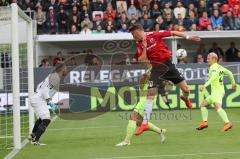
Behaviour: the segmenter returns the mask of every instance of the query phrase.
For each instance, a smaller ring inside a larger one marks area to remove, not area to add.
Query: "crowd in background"
[[[222,48],[215,42],[213,42],[211,48],[207,49],[205,47],[204,43],[201,43],[196,51],[191,54],[195,56],[194,57],[193,60],[189,60],[188,57],[177,62],[182,63],[196,63],[201,64],[206,63],[208,53],[213,52],[215,52],[219,57],[219,63],[230,62],[239,62],[240,60],[240,50],[236,48],[235,43],[231,41],[229,48],[224,52]],[[103,63],[104,59],[105,58],[101,59],[101,55],[96,54],[95,55],[91,49],[87,49],[77,55],[71,56],[73,57],[68,58],[67,62],[65,61],[66,62],[68,66],[76,66],[83,65],[81,66],[94,65],[99,65]],[[129,55],[129,56],[125,54],[115,58],[110,58],[111,60],[114,59],[121,59],[121,61],[108,61],[104,63],[106,64],[118,65],[122,64],[127,65],[135,63],[138,60],[133,58],[135,57]],[[38,67],[49,67],[53,66],[57,63],[59,62],[63,62],[65,60],[62,52],[58,52],[56,56],[51,59],[53,60],[51,60],[47,58],[42,59],[41,63]],[[84,59],[80,64],[77,59],[78,55],[82,55]],[[180,49],[182,45],[178,45],[178,49]],[[69,57],[69,55],[66,56]]]
[[[145,31],[156,31],[166,29],[166,30],[189,31],[204,31],[227,30],[240,30],[240,0],[0,0],[0,5],[8,5],[12,2],[18,3],[18,4],[25,12],[36,11],[35,19],[37,20],[38,34],[68,34],[66,33],[74,34],[105,33],[114,33],[119,32],[123,33],[128,32],[128,27],[132,24],[141,23]]]
[[[58,63],[67,62],[65,63],[69,66],[76,66],[83,65],[81,66],[98,65],[104,64],[117,65],[128,65],[136,63],[137,59],[134,59],[133,55],[123,54],[113,55],[116,57],[113,57],[110,53],[111,58],[107,58],[112,60],[110,61],[106,61],[105,56],[104,58],[101,54],[95,53],[90,49],[86,49],[81,52],[73,52],[63,53],[60,51],[56,53],[58,54],[51,56],[46,56],[41,59],[41,64],[40,62],[39,67],[46,68],[54,66]],[[200,43],[200,44],[196,51],[189,53],[188,57],[184,59],[178,61],[178,63],[196,63],[201,64],[206,63],[208,53],[213,52],[214,52],[218,55],[219,59],[219,63],[230,62],[240,62],[240,49],[236,48],[235,43],[231,41],[229,48],[224,51],[223,50],[216,42],[213,42],[211,48],[207,49],[204,43]],[[11,67],[12,63],[11,56],[7,51],[4,51],[0,53],[1,61],[1,68],[4,68]],[[183,46],[179,45],[178,45],[178,49],[179,49]],[[192,58],[187,58],[190,56]]]

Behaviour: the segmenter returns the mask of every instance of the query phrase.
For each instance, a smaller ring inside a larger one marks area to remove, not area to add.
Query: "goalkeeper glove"
[[[53,103],[48,103],[48,109],[52,111],[53,112],[55,112],[57,109],[57,105]]]

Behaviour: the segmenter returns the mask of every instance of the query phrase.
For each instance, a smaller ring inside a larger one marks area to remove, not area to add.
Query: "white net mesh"
[[[14,26],[19,28],[19,66],[17,66],[12,63],[12,59],[13,55],[11,49],[11,8],[7,7],[0,7],[0,55],[1,59],[0,64],[0,150],[7,149],[11,149],[13,146],[13,111],[12,107],[13,103],[12,90],[12,84],[13,86],[12,79],[15,77],[12,77],[12,67],[19,67],[20,91],[20,99],[21,121],[21,134],[22,140],[28,136],[29,125],[28,122],[28,106],[27,102],[28,92],[28,72],[27,68],[28,64],[27,59],[27,46],[26,42],[27,24],[24,20],[19,17],[19,21],[18,26]]]

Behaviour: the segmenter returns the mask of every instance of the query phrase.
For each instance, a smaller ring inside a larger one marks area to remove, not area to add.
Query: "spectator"
[[[81,27],[83,30],[84,26],[86,30],[86,26],[88,29],[92,29],[93,28],[93,24],[90,20],[88,15],[85,15],[85,17],[83,21],[81,23]]]
[[[221,7],[222,16],[224,17],[230,9],[229,5],[226,3],[224,3]]]
[[[78,34],[79,33],[76,25],[74,24],[72,24],[70,30],[71,28],[70,33],[71,34]]]
[[[132,19],[133,16],[137,18],[135,19],[138,19],[140,14],[138,9],[136,9],[136,7],[132,4],[131,4],[127,12],[128,12],[128,18],[131,19]]]
[[[238,0],[229,0],[229,6],[232,12],[233,12],[233,16],[236,17],[237,17],[237,16],[240,12],[240,1]]]
[[[107,27],[110,26],[111,28],[111,30],[112,28],[114,32],[116,30],[116,26],[115,21],[108,20],[110,21],[105,21],[103,24],[104,27],[103,27],[106,31],[107,29]]]
[[[54,66],[58,63],[63,63],[64,62],[64,58],[63,57],[62,52],[58,52],[57,55],[58,56],[53,59],[53,66]]]
[[[7,68],[12,66],[12,61],[10,55],[5,51],[4,50],[1,54],[1,68]]]
[[[154,7],[156,4],[158,9],[159,7],[159,10],[162,5],[162,3],[165,3],[160,1],[161,0],[152,0],[150,3],[150,8],[153,9],[154,9]],[[156,18],[156,17],[155,16],[155,18]]]
[[[36,15],[37,29],[37,33],[40,34],[44,33],[46,31],[45,28],[46,17],[46,13],[42,11],[42,6],[38,6]]]
[[[145,3],[142,7],[141,14],[140,12],[140,17],[143,17],[146,13],[148,16],[149,19],[150,17],[150,11],[148,9],[146,4]]]
[[[77,19],[79,19],[80,15],[78,11],[78,9],[76,5],[75,4],[72,8],[71,13],[70,11],[70,16],[69,17],[77,16]]]
[[[182,30],[183,31],[182,29],[184,29],[183,22],[182,14],[179,13],[177,19],[174,20],[174,23],[175,27],[174,25],[175,29],[174,30],[178,31]]]
[[[68,9],[69,5],[69,1],[67,0],[58,0],[58,5],[63,7],[65,11],[65,9]]]
[[[214,5],[210,8],[209,13],[210,11],[210,15],[214,15],[214,10],[218,10],[220,16],[221,15],[222,15],[221,9],[220,9],[218,4],[220,3],[216,2],[212,4]]]
[[[206,6],[206,1],[204,0],[200,0],[199,2],[198,15],[203,15],[203,12],[207,12],[208,14],[208,10]]]
[[[220,56],[224,57],[224,55],[223,51],[219,46],[218,48],[218,44],[215,42],[213,42],[212,45],[212,47],[209,51],[209,53],[212,52],[216,53],[218,56],[219,58]]]
[[[57,13],[58,11],[58,3],[56,3],[56,0],[50,0],[47,6],[47,7],[50,11],[50,6],[54,11],[54,13]]]
[[[71,18],[70,22],[69,23],[69,28],[71,29],[73,25],[76,26],[77,31],[80,30],[80,26],[78,17],[75,15],[74,14]]]
[[[197,31],[197,25],[196,24],[192,24],[190,27],[190,31]]]
[[[89,25],[85,24],[82,26],[82,29],[80,33],[81,34],[91,34],[92,32],[89,27]]]
[[[100,34],[105,33],[105,30],[103,30],[101,25],[97,25],[96,30],[92,30],[94,31],[91,33]]]
[[[64,6],[60,6],[60,9],[58,18],[59,28],[58,29],[60,34],[64,33],[65,35],[68,31],[67,29],[68,27],[68,20],[67,22],[68,18],[68,17],[63,7]]]
[[[55,12],[52,6],[49,8],[49,13],[47,15],[47,32],[51,34],[56,34],[58,31],[58,22],[57,24],[58,18],[57,13]]]
[[[171,14],[167,13],[166,18],[165,17],[164,21],[169,28],[170,23],[171,24],[173,24],[173,18]]]
[[[161,29],[160,28],[160,24],[156,23],[154,26],[153,30],[156,31],[160,31]]]
[[[114,20],[116,17],[116,12],[117,11],[113,10],[111,3],[108,3],[106,11],[104,11],[104,15],[103,20],[108,20],[109,16],[110,17]]]
[[[9,6],[10,4],[10,2],[6,0],[0,0],[0,6]]]
[[[161,16],[161,12],[157,3],[156,2],[153,6],[153,8],[150,12],[150,18],[152,19],[156,19],[160,14]]]
[[[173,23],[169,23],[168,28],[169,31],[174,31],[174,24]]]
[[[169,2],[165,4],[165,8],[163,10],[163,18],[166,19],[167,19],[167,15],[170,15],[172,18],[174,16],[173,11],[170,7],[170,3]]]
[[[32,1],[28,0],[24,0],[22,4],[21,9],[25,12],[31,12],[31,10],[34,10],[34,3]]]
[[[79,15],[80,17],[80,21],[83,21],[85,17],[85,16],[89,16],[89,19],[92,20],[92,13],[91,15],[90,11],[88,11],[88,8],[85,4],[84,6],[83,4],[82,9]]]
[[[123,0],[117,0],[116,3],[117,9],[117,13],[120,14],[124,12],[127,12],[127,2]]]
[[[124,24],[123,22],[122,27],[122,28],[118,30],[118,33],[128,33],[128,29],[127,24]]]
[[[112,27],[111,25],[108,25],[105,31],[105,33],[115,33],[115,31]]]
[[[89,0],[82,0],[82,5],[87,6],[89,6]]]
[[[188,16],[190,13],[191,12],[195,13],[194,14],[194,16],[198,17],[197,7],[196,9],[194,3],[190,3],[188,7],[187,14]]]
[[[149,32],[151,30],[152,26],[152,20],[150,19],[148,19],[148,15],[146,12],[143,16],[143,20],[142,18],[140,22],[143,27],[144,31]]]
[[[159,26],[159,29],[162,30],[167,30],[168,28],[168,27],[164,21],[162,16],[160,14],[156,19],[155,26],[155,30],[156,28],[156,24],[160,25]],[[158,26],[157,25],[157,27],[158,27]]]
[[[207,56],[208,54],[205,48],[205,44],[204,43],[200,43],[200,44],[197,50],[197,54],[199,54],[203,55],[204,61],[208,60],[207,59]]]
[[[204,59],[202,54],[198,54],[197,57],[197,63],[199,64],[203,64],[204,63]]]
[[[238,58],[238,54],[239,50],[235,47],[235,43],[233,42],[230,43],[230,48],[226,51],[225,56],[226,54],[226,61],[229,62],[235,62]]]
[[[141,9],[140,4],[141,3],[143,3],[144,5],[143,0],[127,0],[127,4],[128,8],[130,8],[132,4],[133,5],[137,8],[135,9],[139,9],[137,10]],[[142,5],[141,4],[141,6],[142,6]]]
[[[182,2],[180,1],[177,2],[177,6],[178,7],[174,8],[174,15],[177,20],[179,14],[181,14],[181,17],[184,18],[185,18],[186,14],[186,9],[182,6]]]
[[[232,16],[232,12],[230,11],[228,11],[226,16],[223,17],[223,29],[226,30],[236,30],[235,20],[233,19],[236,19]]]
[[[104,11],[106,8],[106,4],[104,0],[92,0],[92,2],[90,4],[91,11]]]
[[[71,4],[71,6],[76,6],[78,10],[79,8],[80,10],[80,4],[81,6],[80,0],[72,0],[69,2],[73,2]]]
[[[240,12],[237,17],[236,17],[234,21],[236,21],[233,23],[235,23],[237,31],[238,30],[240,30]]]
[[[117,25],[117,29],[120,29],[122,26],[122,24],[125,24],[123,23],[128,24],[129,24],[129,22],[128,18],[126,14],[126,12],[122,12],[120,18],[119,20],[118,18]]]
[[[75,57],[72,57],[67,65],[68,66],[77,66],[77,63]]]
[[[132,14],[131,17],[129,24],[130,25],[136,24],[138,21],[138,17],[137,19],[136,15]]]
[[[150,7],[150,1],[152,0],[138,0],[138,2],[139,8],[136,4],[135,7],[136,5],[137,9],[142,10],[146,4],[146,6],[149,11]],[[133,1],[135,0],[131,0]]]
[[[199,30],[202,31],[211,31],[212,29],[211,25],[211,21],[209,17],[208,19],[208,15],[207,12],[204,11],[201,18],[199,18]]]
[[[97,26],[99,25],[103,26],[103,20],[100,14],[96,14],[94,19],[93,22],[93,30],[96,30]]]
[[[211,21],[212,29],[215,30],[222,30],[222,26],[223,26],[222,22],[222,18],[219,14],[219,11],[218,10],[214,10],[213,12],[213,16],[211,16]]]
[[[224,58],[224,57],[220,55],[218,59],[218,63],[220,64],[224,64],[225,63]]]
[[[39,67],[44,68],[49,68],[50,66],[49,60],[48,59],[44,59],[41,61],[41,65],[40,63]]]
[[[194,23],[195,25],[194,26],[196,29],[197,22],[197,18],[195,16],[194,12],[190,11],[189,14],[189,18],[185,18],[183,22],[183,25],[185,29],[189,31],[189,30],[194,29],[192,27]]]
[[[100,58],[93,54],[87,54],[84,61],[85,61],[85,65],[90,66],[97,65],[101,65],[103,63],[101,59]]]

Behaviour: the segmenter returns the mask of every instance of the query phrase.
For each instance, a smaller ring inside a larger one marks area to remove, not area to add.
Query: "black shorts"
[[[168,80],[174,83],[175,84],[177,84],[185,80],[184,78],[177,69],[170,59],[169,59],[164,62],[164,63],[157,65],[156,64],[152,66],[151,75],[150,74],[149,84],[149,88],[158,87],[160,83],[165,80]]]

